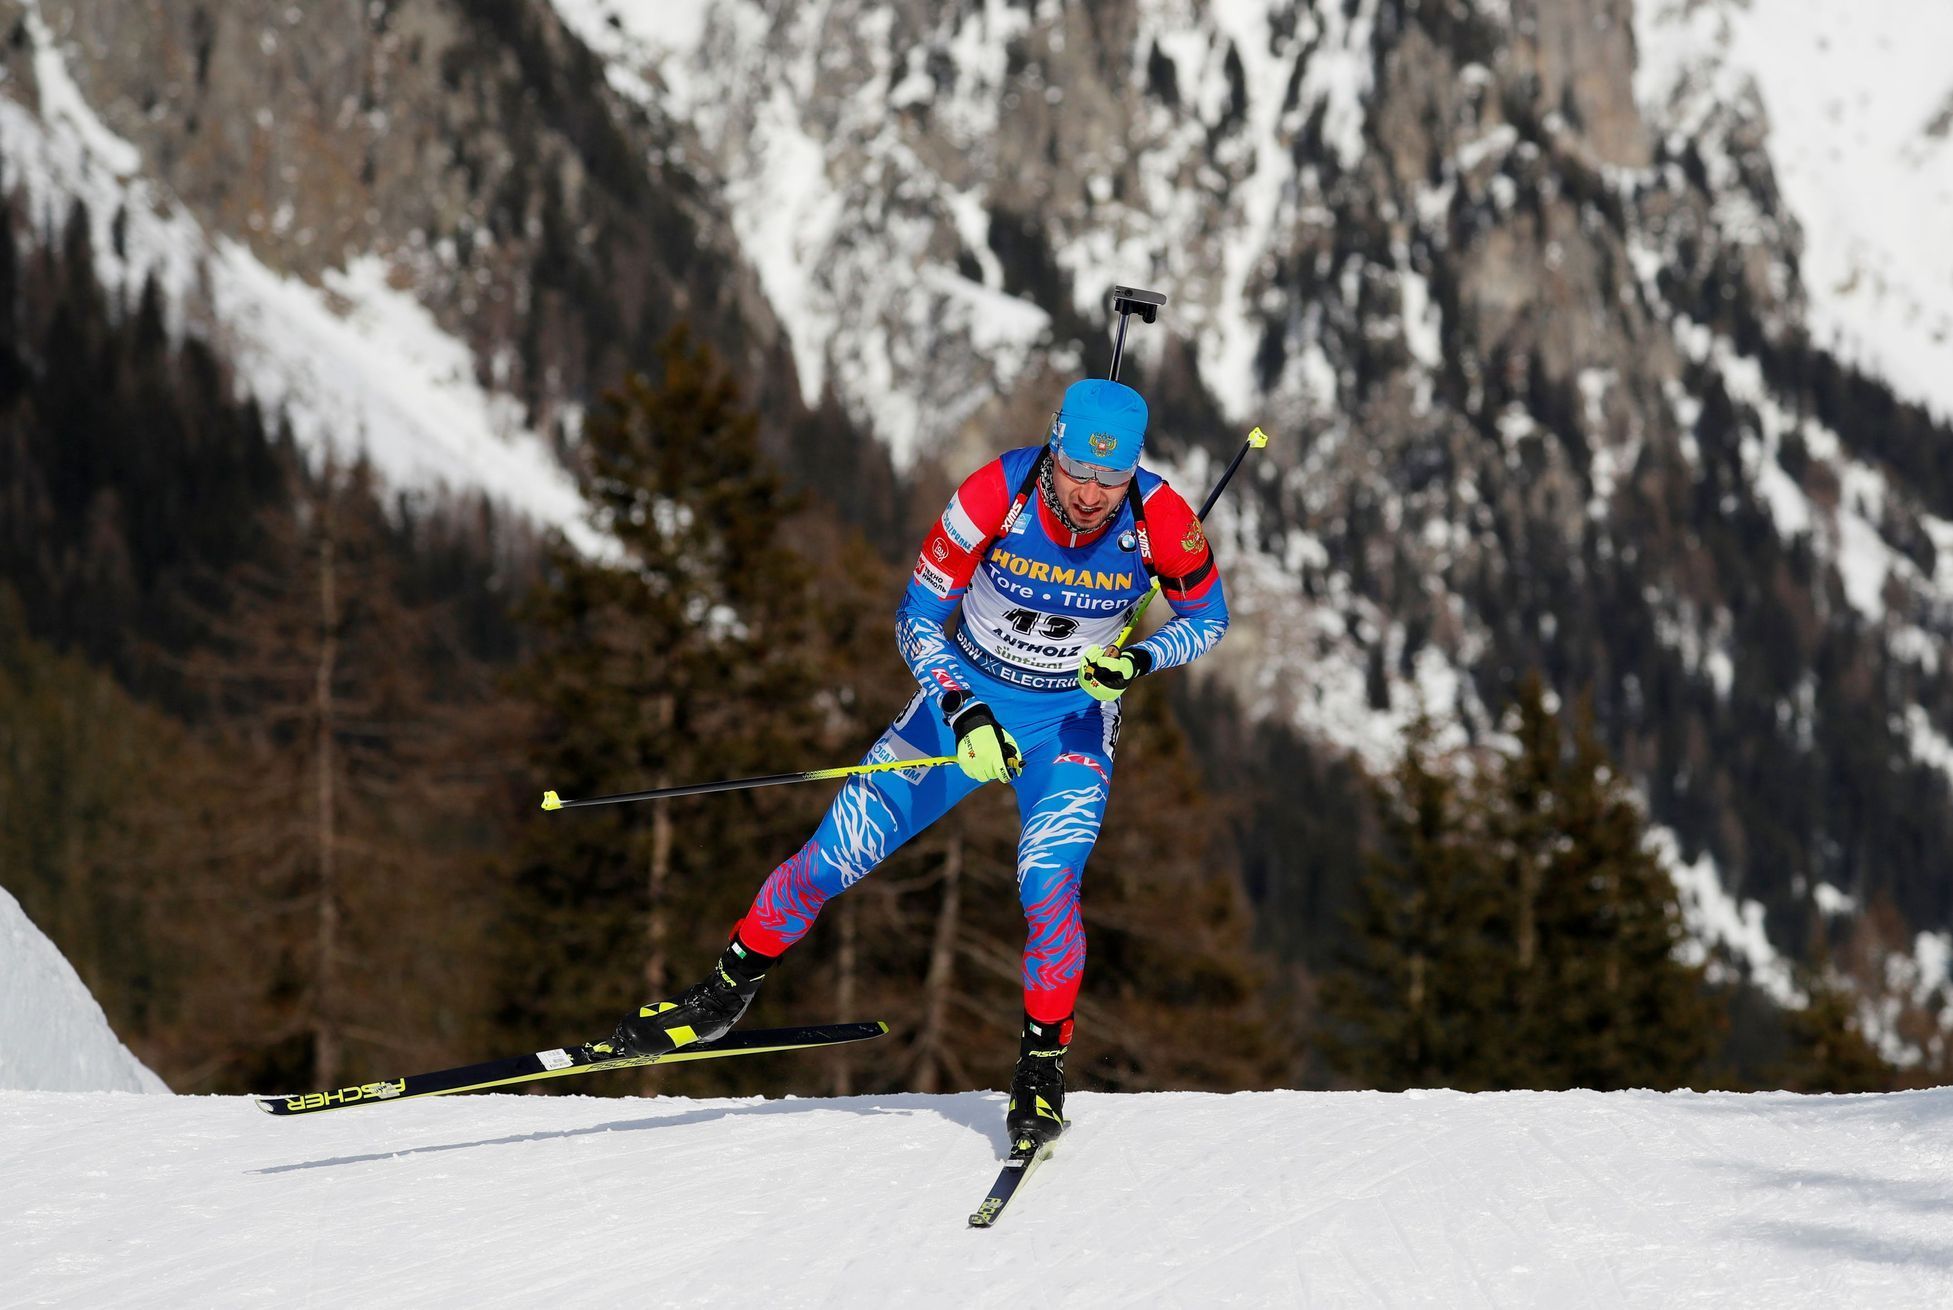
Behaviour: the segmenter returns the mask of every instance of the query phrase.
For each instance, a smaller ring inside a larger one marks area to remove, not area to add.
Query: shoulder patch
[[[946,598],[954,585],[949,575],[924,559],[919,561],[913,576],[916,581],[933,594],[940,598]]]
[[[964,506],[960,492],[953,495],[941,519],[944,535],[959,549],[966,552],[974,550],[983,540],[986,535],[979,527]]]

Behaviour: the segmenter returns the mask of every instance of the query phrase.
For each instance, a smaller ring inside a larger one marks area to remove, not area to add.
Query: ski
[[[1041,1143],[1027,1136],[1015,1142],[989,1193],[968,1220],[969,1226],[975,1228],[987,1228],[995,1224],[1012,1198],[1038,1165],[1051,1156],[1057,1140]]]
[[[887,1022],[874,1021],[766,1029],[738,1030],[712,1042],[692,1045],[659,1055],[609,1058],[593,1054],[586,1046],[569,1047],[325,1091],[254,1098],[259,1109],[276,1116],[288,1117],[347,1107],[485,1090],[554,1078],[619,1069],[759,1053],[820,1048],[877,1038],[889,1031]]]

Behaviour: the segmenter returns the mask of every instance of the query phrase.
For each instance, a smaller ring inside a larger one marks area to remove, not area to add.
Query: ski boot
[[[592,1053],[608,1058],[663,1055],[686,1046],[710,1042],[724,1036],[745,1013],[775,957],[762,956],[734,939],[706,978],[670,1000],[647,1002],[636,1014],[622,1019],[607,1042],[591,1043]]]
[[[1070,1018],[1054,1022],[1041,1022],[1027,1016],[1014,1077],[1011,1084],[1006,1129],[1014,1147],[1028,1140],[1041,1145],[1055,1140],[1067,1125],[1063,1115],[1064,1093],[1063,1063],[1074,1025]]]

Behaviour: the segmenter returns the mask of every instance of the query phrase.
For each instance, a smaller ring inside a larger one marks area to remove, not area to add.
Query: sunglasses
[[[1134,469],[1113,470],[1075,460],[1056,448],[1052,448],[1052,453],[1059,468],[1072,478],[1082,482],[1095,482],[1108,488],[1123,486],[1134,477]]]

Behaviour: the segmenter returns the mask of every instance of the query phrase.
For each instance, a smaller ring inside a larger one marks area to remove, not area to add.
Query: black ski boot
[[[766,972],[777,957],[763,956],[734,939],[707,977],[671,1000],[648,1002],[634,1015],[621,1020],[608,1042],[592,1043],[592,1052],[612,1057],[662,1055],[685,1046],[714,1041],[733,1028],[751,1003]]]
[[[1046,1023],[1027,1017],[1012,1085],[1007,1116],[1007,1131],[1014,1147],[1027,1139],[1043,1144],[1053,1140],[1065,1129],[1063,1063],[1072,1031],[1072,1019]]]

